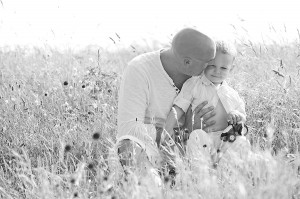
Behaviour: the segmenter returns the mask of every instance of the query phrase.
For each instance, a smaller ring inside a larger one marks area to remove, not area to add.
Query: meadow
[[[60,51],[46,46],[42,48],[32,48],[20,47],[12,48],[4,47],[0,49],[0,198],[136,198],[289,198],[293,199],[300,198],[300,55],[300,40],[280,44],[275,41],[268,43],[254,43],[247,39],[238,43],[238,55],[235,62],[236,68],[229,82],[240,94],[246,102],[247,122],[249,129],[248,137],[255,157],[241,159],[238,165],[229,161],[218,169],[209,169],[200,164],[191,165],[185,160],[179,160],[178,165],[179,171],[174,188],[170,188],[170,180],[167,176],[162,178],[163,187],[155,186],[152,178],[133,175],[125,176],[115,153],[114,146],[116,139],[118,88],[123,70],[129,60],[141,53],[156,49],[159,47],[135,46],[109,51],[98,46],[89,46],[79,51],[68,50]]]

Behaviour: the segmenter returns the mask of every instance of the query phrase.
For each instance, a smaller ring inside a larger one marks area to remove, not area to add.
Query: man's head
[[[175,56],[179,66],[178,70],[186,75],[193,76],[200,75],[207,65],[207,63],[215,57],[215,44],[213,40],[204,34],[194,29],[186,28],[177,33],[174,37],[172,43],[172,51]]]
[[[204,72],[206,77],[212,82],[215,84],[219,84],[223,82],[226,79],[233,68],[233,62],[237,53],[235,46],[233,44],[223,41],[216,41],[216,55],[214,59],[209,62]]]

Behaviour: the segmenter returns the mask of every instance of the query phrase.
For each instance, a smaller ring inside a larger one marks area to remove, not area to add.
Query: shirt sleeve
[[[193,90],[195,86],[196,82],[197,79],[194,77],[189,78],[191,79],[186,80],[186,82],[184,83],[182,88],[180,92],[176,98],[175,97],[174,104],[176,105],[180,108],[186,113],[186,112],[190,105],[193,99]]]
[[[148,78],[145,72],[137,65],[129,64],[125,70],[122,78],[119,92],[118,107],[118,127],[117,142],[123,139],[129,139],[138,143],[144,148],[147,142],[151,141],[148,131],[155,133],[155,129],[154,125],[150,124],[144,124],[145,113],[148,106],[149,100],[149,87]]]
[[[245,104],[244,100],[240,97],[238,93],[236,93],[237,106],[235,107],[234,111],[238,111],[241,115],[242,113],[243,118],[243,122],[247,121],[246,120],[246,117]]]

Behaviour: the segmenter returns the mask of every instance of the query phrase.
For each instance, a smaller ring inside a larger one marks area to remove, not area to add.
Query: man
[[[125,70],[123,75],[119,93],[118,116],[118,123],[117,146],[120,157],[121,164],[125,167],[130,167],[133,171],[140,167],[142,163],[146,164],[150,167],[159,168],[161,161],[161,156],[156,143],[158,133],[157,130],[163,128],[165,121],[173,103],[174,98],[178,95],[183,84],[189,77],[200,75],[207,65],[208,62],[214,58],[216,49],[214,41],[202,33],[194,29],[186,28],[177,33],[174,37],[170,48],[143,54],[135,58],[130,62]],[[189,130],[200,128],[200,118],[202,118],[206,128],[216,123],[211,119],[215,114],[212,107],[204,108],[206,101],[198,106],[194,112],[193,127],[192,124],[192,116],[191,111],[186,115],[186,125]]]

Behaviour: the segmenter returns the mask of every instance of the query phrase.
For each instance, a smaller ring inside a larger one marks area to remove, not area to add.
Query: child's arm
[[[246,122],[246,116],[244,114],[237,110],[233,110],[235,111],[230,111],[232,112],[228,113],[227,117],[227,121],[231,124],[236,124],[241,122],[244,123]]]
[[[173,105],[173,106],[166,120],[165,126],[165,130],[171,135],[169,136],[173,136],[174,135],[174,131],[173,128],[177,126],[178,126],[178,121],[182,116],[184,113],[184,111],[179,107],[177,105]]]
[[[236,93],[237,103],[236,101],[236,106],[228,115],[228,116],[227,120],[232,123],[230,124],[235,124],[240,122],[245,123],[246,121],[246,117],[245,104],[244,100],[240,97],[238,93]]]

